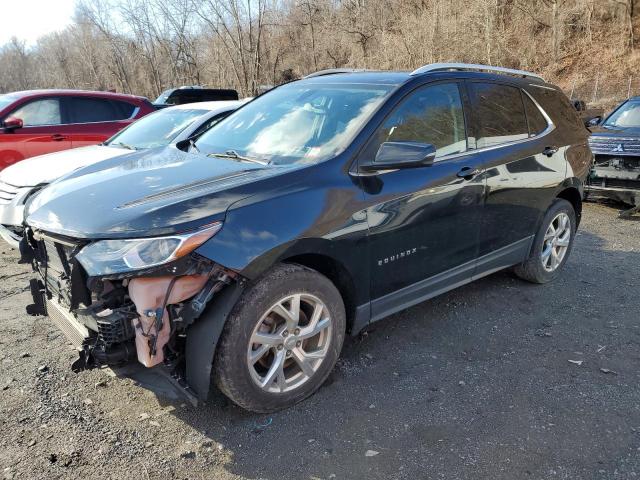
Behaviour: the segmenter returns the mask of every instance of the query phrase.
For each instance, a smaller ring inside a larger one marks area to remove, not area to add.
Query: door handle
[[[548,157],[550,157],[554,155],[554,154],[558,152],[558,147],[552,146],[548,146],[543,150],[542,154]]]
[[[471,167],[463,167],[456,175],[457,177],[462,178],[466,180],[470,180],[471,179],[480,173],[481,173],[479,169]]]
[[[64,136],[60,134],[53,134],[51,137],[52,140],[55,141],[61,141],[66,140],[66,136]]]

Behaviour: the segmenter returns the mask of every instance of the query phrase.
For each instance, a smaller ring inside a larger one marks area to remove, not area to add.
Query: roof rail
[[[436,63],[425,65],[411,72],[411,76],[432,72],[452,70],[467,71],[485,71],[495,73],[506,74],[518,76],[535,78],[544,81],[543,77],[534,73],[522,70],[512,69],[508,68],[477,64],[453,63]]]
[[[302,78],[306,78],[304,79],[310,78],[329,75],[335,74],[348,73],[357,73],[366,71],[366,69],[341,68],[336,68],[334,69],[327,69],[315,72],[307,75]]]

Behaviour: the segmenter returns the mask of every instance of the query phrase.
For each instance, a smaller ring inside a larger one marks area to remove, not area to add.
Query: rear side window
[[[22,119],[24,126],[34,126],[57,125],[61,124],[60,101],[56,98],[49,98],[30,102],[20,107],[9,115],[10,116]]]
[[[470,87],[479,129],[477,143],[477,148],[485,148],[528,138],[529,132],[522,99],[520,89],[510,86],[488,83],[471,83]]]
[[[114,100],[110,100],[116,111],[116,116],[117,116],[116,120],[121,120],[128,119],[132,117],[136,108],[136,105],[123,101]]]
[[[463,107],[458,85],[452,83],[432,85],[420,88],[407,96],[384,123],[378,134],[378,140],[377,147],[384,142],[415,142],[431,144],[436,148],[436,158],[465,151],[467,146]]]
[[[115,121],[125,119],[130,117],[134,109],[125,110],[109,99],[75,97],[68,100],[67,106],[70,123],[86,123]]]
[[[538,108],[527,94],[523,94],[522,97],[524,102],[530,136],[535,136],[539,135],[547,129],[548,125],[547,121]]]

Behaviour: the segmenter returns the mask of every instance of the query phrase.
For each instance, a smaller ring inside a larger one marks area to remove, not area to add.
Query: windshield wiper
[[[137,150],[137,148],[133,146],[127,144],[123,142],[119,142],[114,144],[114,145],[120,146],[126,149],[133,150]]]
[[[270,163],[253,158],[251,158],[239,155],[235,150],[228,150],[223,153],[211,153],[207,154],[208,157],[225,158],[233,159],[235,160],[256,163],[263,165],[267,165]]]

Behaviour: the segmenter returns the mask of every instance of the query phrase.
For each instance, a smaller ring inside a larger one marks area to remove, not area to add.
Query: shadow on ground
[[[315,478],[598,478],[640,476],[640,391],[637,387],[640,369],[640,300],[637,283],[640,260],[637,244],[635,251],[620,251],[595,234],[582,231],[562,278],[543,287],[522,282],[508,272],[499,273],[412,308],[371,326],[366,333],[347,342],[340,361],[327,383],[316,395],[291,409],[271,415],[252,415],[229,403],[221,394],[215,394],[207,407],[175,411],[178,418],[230,450],[234,458],[226,467],[230,473],[254,479]]]

